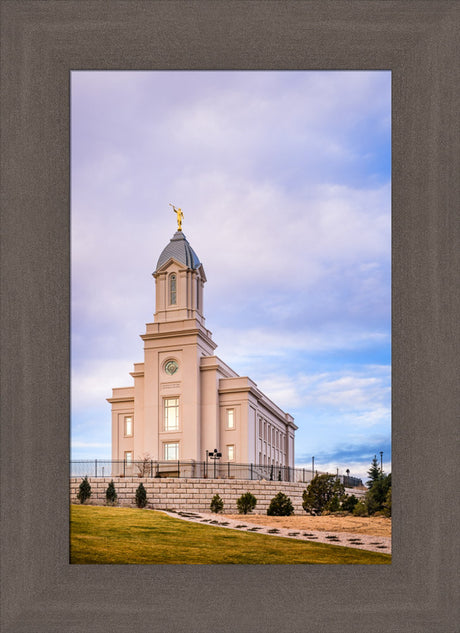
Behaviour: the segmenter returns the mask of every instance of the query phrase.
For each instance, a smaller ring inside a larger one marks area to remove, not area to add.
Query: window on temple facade
[[[164,459],[167,460],[178,460],[179,458],[179,443],[177,442],[170,442],[164,444]]]
[[[171,274],[169,280],[169,302],[172,306],[176,304],[177,294],[177,283],[176,274]]]
[[[228,409],[227,412],[227,428],[230,429],[234,429],[235,427],[234,413],[234,409]]]
[[[177,431],[179,428],[179,398],[164,398],[164,431]]]
[[[124,419],[124,436],[127,437],[132,437],[133,435],[133,417],[131,416],[125,416]]]

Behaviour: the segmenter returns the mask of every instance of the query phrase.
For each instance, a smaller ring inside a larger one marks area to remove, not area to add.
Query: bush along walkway
[[[250,522],[250,515],[241,515],[241,521],[213,513],[201,513],[167,510],[158,510],[170,516],[188,521],[201,523],[211,526],[223,527],[237,530],[308,541],[312,542],[325,543],[376,552],[391,554],[391,537],[376,536],[341,532],[337,532],[302,530],[255,525]]]

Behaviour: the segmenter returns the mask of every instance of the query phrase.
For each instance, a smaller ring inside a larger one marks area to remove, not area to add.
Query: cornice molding
[[[174,330],[166,332],[162,332],[146,333],[139,336],[145,341],[152,340],[161,340],[176,337],[190,337],[197,336],[209,345],[213,349],[217,348],[217,344],[207,335],[207,333],[200,328],[188,328],[190,329],[178,330]]]
[[[128,397],[110,398],[106,398],[107,402],[112,403],[110,404],[129,402],[134,402],[134,396],[126,396]]]

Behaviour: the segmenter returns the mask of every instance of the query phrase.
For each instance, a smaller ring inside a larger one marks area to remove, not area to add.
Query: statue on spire
[[[181,208],[176,209],[176,208],[173,204],[169,203],[169,206],[173,206],[172,207],[174,211],[177,215],[178,231],[182,231],[182,220],[184,216],[183,212],[182,212]]]

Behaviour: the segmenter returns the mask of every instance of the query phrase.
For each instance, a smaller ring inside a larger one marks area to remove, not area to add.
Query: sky
[[[310,468],[314,456],[316,470],[351,474],[365,479],[373,457],[383,451],[383,470],[391,473],[391,72],[381,71],[73,71],[71,77],[71,459],[110,459],[111,417],[109,398],[113,387],[132,386],[133,362],[142,362],[145,324],[154,320],[154,270],[160,254],[177,229],[176,216],[168,203],[183,208],[183,232],[205,268],[204,307],[206,325],[218,346],[215,353],[241,375],[248,375],[268,397],[294,416],[296,425],[295,466]]]

